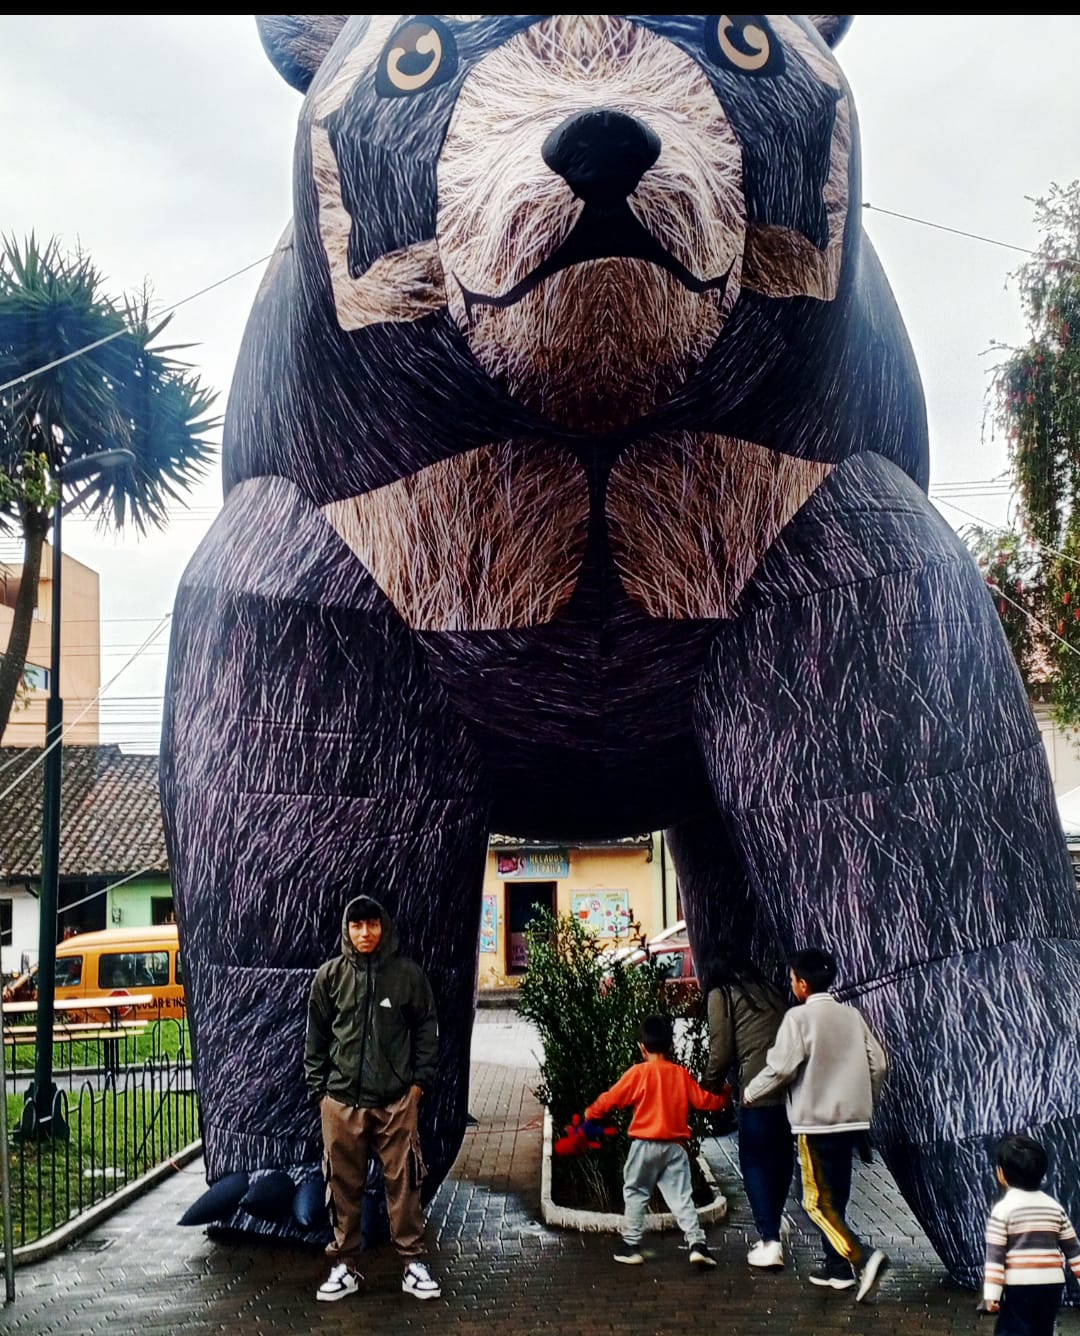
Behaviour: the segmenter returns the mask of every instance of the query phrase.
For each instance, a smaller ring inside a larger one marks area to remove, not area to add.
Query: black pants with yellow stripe
[[[824,1246],[824,1264],[827,1274],[850,1275],[850,1267],[861,1268],[864,1258],[863,1244],[846,1222],[845,1216],[850,1194],[853,1160],[860,1133],[852,1132],[798,1134],[798,1156],[802,1182],[802,1204],[808,1215],[821,1232]]]

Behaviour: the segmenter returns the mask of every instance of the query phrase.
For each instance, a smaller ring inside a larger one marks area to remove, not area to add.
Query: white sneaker
[[[784,1265],[784,1260],[782,1244],[778,1241],[766,1241],[762,1240],[754,1244],[747,1253],[747,1261],[750,1266],[765,1269],[781,1269]]]
[[[426,1264],[418,1260],[408,1262],[403,1274],[402,1287],[403,1292],[411,1294],[415,1297],[422,1300],[439,1298],[441,1294],[441,1288],[438,1282],[432,1277]]]
[[[317,1290],[316,1298],[320,1301],[336,1301],[357,1292],[362,1276],[343,1263],[333,1266],[327,1279]]]
[[[876,1249],[869,1256],[859,1274],[859,1283],[856,1295],[856,1302],[863,1302],[874,1294],[882,1277],[889,1266],[889,1259],[883,1251]]]

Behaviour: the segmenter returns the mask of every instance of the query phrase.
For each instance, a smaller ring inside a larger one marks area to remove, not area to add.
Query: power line
[[[1020,246],[920,218],[880,207],[864,201],[862,205],[862,209],[887,215],[932,228],[1026,254],[1032,255],[1036,252],[1031,248]]]
[[[988,588],[997,596],[1021,613],[1038,628],[1058,642],[1071,652],[1075,654],[1080,654],[1080,650],[1076,649],[1047,625],[1043,623],[1028,610],[1014,600],[996,585],[987,581]]]
[[[1001,533],[1009,533],[1013,531],[1007,526],[996,525],[973,513],[942,498],[939,502],[953,509],[975,521],[984,528],[992,532]],[[1030,545],[1037,550],[1071,563],[1080,565],[1080,559],[1041,543],[1033,539],[1029,539]]]
[[[865,200],[861,206],[863,210],[879,213],[923,226],[1030,255],[1037,253],[1033,248],[1021,246],[875,205]],[[178,300],[156,312],[154,318],[167,314],[226,283],[259,265],[267,263],[276,254],[292,249],[293,244],[291,240],[283,246],[277,247],[266,256],[252,262]],[[0,385],[1,393],[98,347],[130,331],[126,326],[105,337]],[[1060,262],[1077,266],[1080,262],[1063,258]]]
[[[113,333],[21,375],[0,385],[0,393],[4,392],[91,351],[123,335],[133,332],[125,325]],[[183,305],[247,272],[258,265],[266,263],[278,253],[292,248],[291,240],[284,246],[276,248],[266,256],[252,262],[214,282],[154,313],[155,320],[174,311]]]
[[[99,890],[92,893],[77,901],[58,907],[58,914],[62,914],[81,906],[151,871],[162,871],[156,864],[150,864]]]
[[[6,798],[45,758],[53,748],[61,745],[63,741],[105,692],[143,651],[161,632],[172,617],[172,613],[168,612],[161,619],[157,627],[152,631],[143,644],[98,692],[94,698],[64,729],[61,734],[44,748],[38,756],[0,795],[0,800]],[[1,773],[22,758],[15,757],[0,766]]]

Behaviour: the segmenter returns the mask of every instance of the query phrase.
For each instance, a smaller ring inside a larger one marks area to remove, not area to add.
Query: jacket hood
[[[343,913],[341,929],[342,953],[350,960],[358,962],[363,959],[350,940],[348,929],[350,914],[357,902],[362,899],[371,900],[379,910],[383,931],[380,943],[373,955],[378,960],[384,960],[398,952],[398,935],[395,923],[383,905],[371,896],[364,895],[354,897],[348,902]]]

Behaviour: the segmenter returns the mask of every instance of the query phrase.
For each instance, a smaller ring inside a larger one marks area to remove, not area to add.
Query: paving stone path
[[[894,1263],[873,1303],[856,1307],[851,1294],[815,1290],[804,1279],[817,1260],[816,1236],[796,1202],[789,1206],[796,1227],[785,1272],[753,1273],[744,1262],[753,1231],[729,1138],[707,1142],[706,1152],[730,1204],[728,1217],[709,1237],[720,1266],[705,1274],[690,1267],[677,1234],[649,1235],[650,1257],[640,1269],[611,1262],[613,1236],[550,1230],[540,1219],[542,1110],[533,1093],[537,1078],[533,1032],[510,1011],[480,1010],[475,1030],[470,1108],[478,1123],[469,1130],[452,1174],[441,1187],[429,1213],[430,1261],[443,1283],[443,1299],[423,1304],[400,1292],[400,1268],[391,1248],[365,1257],[362,1293],[334,1304],[316,1303],[313,1293],[327,1270],[320,1252],[176,1227],[175,1221],[206,1186],[199,1159],[62,1251],[16,1271],[17,1300],[0,1311],[0,1333],[129,1336],[326,1333],[451,1333],[455,1336],[506,1336],[530,1333],[653,1333],[657,1336],[852,1336],[875,1332],[885,1336],[992,1336],[993,1320],[976,1316],[974,1295],[949,1281],[880,1162],[857,1168],[850,1217],[868,1238],[887,1249]],[[1068,1309],[1059,1323],[1059,1336],[1080,1336],[1080,1310]]]

